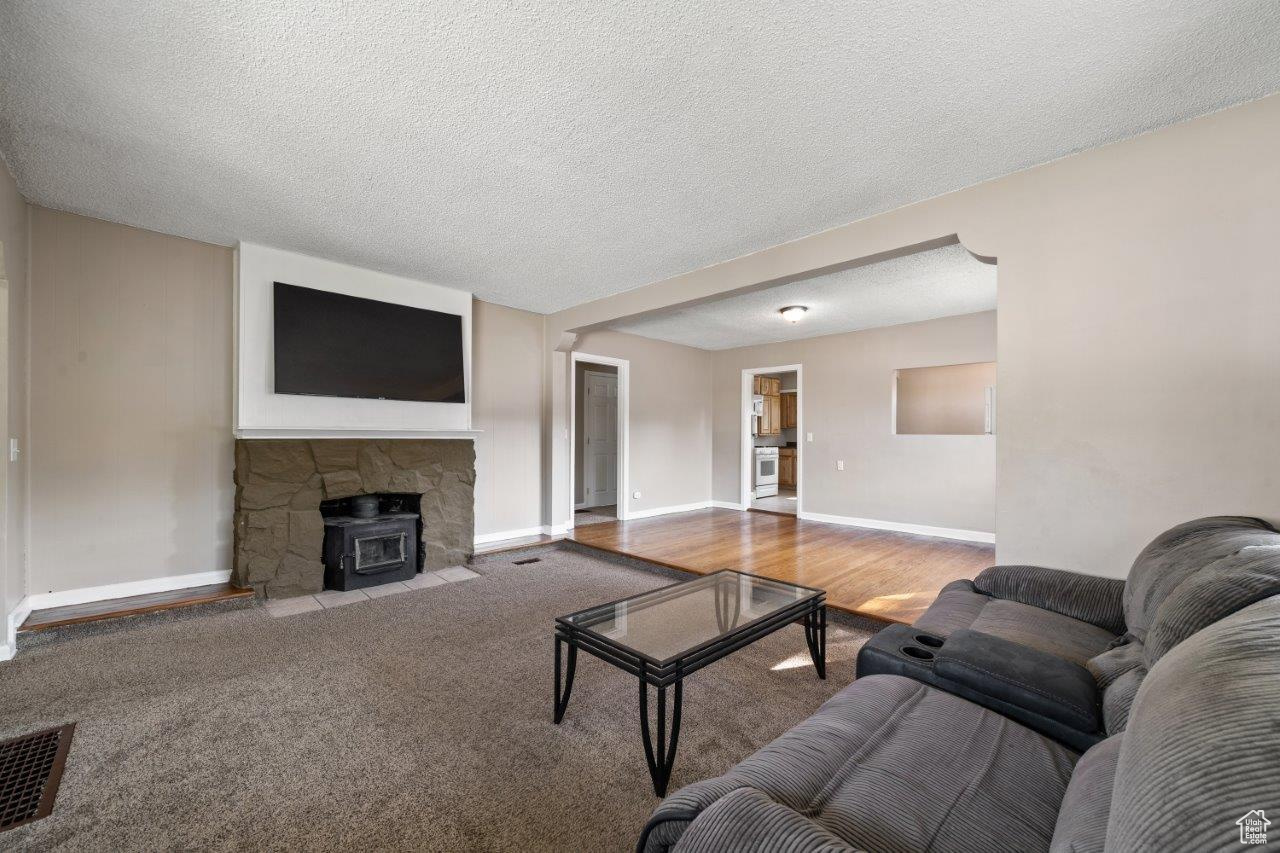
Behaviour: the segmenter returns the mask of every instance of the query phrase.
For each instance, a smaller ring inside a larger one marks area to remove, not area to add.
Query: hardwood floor
[[[148,594],[38,610],[32,612],[19,628],[20,632],[45,630],[68,625],[136,615],[170,609],[254,596],[254,590],[235,587],[225,583]]]
[[[910,623],[922,613],[944,585],[955,579],[970,578],[994,561],[994,547],[990,545],[799,520],[790,516],[720,509],[711,509],[647,519],[599,524],[573,529],[568,538],[587,546],[701,574],[727,568],[825,589],[831,607],[883,620]]]

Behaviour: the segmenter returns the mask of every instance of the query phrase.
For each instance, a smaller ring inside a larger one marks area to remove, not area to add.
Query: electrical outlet
[[[844,460],[837,460],[836,466],[838,471],[844,471]]]

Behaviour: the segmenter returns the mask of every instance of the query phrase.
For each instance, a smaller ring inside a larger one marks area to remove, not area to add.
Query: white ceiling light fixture
[[[785,320],[793,324],[798,323],[805,315],[808,310],[807,306],[793,305],[780,309],[779,313]]]

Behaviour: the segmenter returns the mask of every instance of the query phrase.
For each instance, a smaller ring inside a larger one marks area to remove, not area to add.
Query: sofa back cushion
[[[1210,517],[1180,525],[1160,535],[1139,555],[1125,588],[1123,600],[1128,625],[1124,642],[1091,659],[1087,665],[1102,689],[1105,730],[1112,735],[1124,731],[1135,696],[1149,669],[1170,650],[1200,630],[1254,602],[1280,593],[1280,534],[1263,520],[1245,517]]]
[[[1260,519],[1234,516],[1214,516],[1180,524],[1156,537],[1138,556],[1129,573],[1123,596],[1123,603],[1127,633],[1144,643],[1162,605],[1183,583],[1204,569],[1249,547],[1280,547],[1280,533]],[[1232,611],[1222,610],[1206,620],[1206,614],[1194,619],[1201,627]],[[1213,597],[1203,587],[1194,598],[1203,603]],[[1225,577],[1218,581],[1230,583]]]
[[[1254,602],[1280,593],[1280,534],[1270,533],[1268,543],[1246,544],[1237,551],[1213,562],[1188,577],[1172,591],[1159,606],[1150,625],[1145,642],[1146,665],[1151,667],[1172,648],[1201,629]]]
[[[1253,604],[1197,632],[1168,652],[1149,672],[1135,699],[1119,752],[1105,846],[1107,851],[1156,850],[1170,852],[1239,849],[1239,819],[1280,801],[1280,714],[1276,692],[1280,681],[1280,595]]]

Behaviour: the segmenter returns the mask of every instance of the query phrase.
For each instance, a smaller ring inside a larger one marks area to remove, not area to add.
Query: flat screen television
[[[462,316],[277,282],[274,286],[274,357],[275,393],[286,394],[430,402],[465,403]]]

